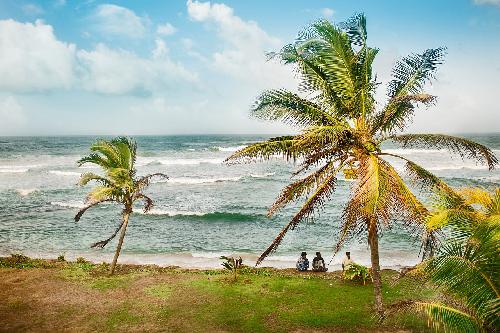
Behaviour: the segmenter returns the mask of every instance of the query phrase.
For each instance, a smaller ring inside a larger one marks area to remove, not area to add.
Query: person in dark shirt
[[[312,266],[312,270],[318,272],[326,272],[328,269],[326,267],[324,259],[322,257],[320,252],[316,252],[316,256],[313,260]]]
[[[296,266],[297,270],[300,271],[307,271],[307,270],[309,267],[309,261],[307,258],[307,254],[306,252],[302,252],[301,255],[297,261]]]

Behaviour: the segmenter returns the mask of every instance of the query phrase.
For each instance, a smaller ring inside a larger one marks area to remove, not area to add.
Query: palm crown
[[[432,326],[464,332],[496,331],[500,330],[500,205],[500,188],[496,188],[493,194],[478,188],[470,188],[456,191],[439,182],[433,189],[437,189],[435,210],[427,217],[427,227],[432,231],[441,230],[449,236],[439,249],[435,256],[420,265],[418,272],[423,272],[433,282],[455,297],[456,301],[452,305],[434,302],[408,301],[393,305],[394,309],[399,311],[409,309],[422,311],[428,315]]]
[[[228,158],[229,162],[264,160],[279,156],[298,162],[300,166],[293,176],[304,175],[300,179],[285,187],[268,213],[273,214],[286,205],[304,196],[307,198],[298,211],[259,258],[257,264],[276,249],[289,229],[294,229],[301,221],[313,217],[313,213],[335,192],[338,172],[349,170],[357,180],[343,214],[337,252],[348,237],[367,231],[372,254],[372,267],[374,271],[374,286],[378,290],[378,234],[382,226],[395,222],[401,223],[412,231],[421,231],[427,210],[409,189],[398,173],[384,157],[388,155],[405,160],[408,171],[417,179],[432,181],[433,177],[417,164],[401,156],[385,153],[381,147],[382,142],[391,141],[404,147],[430,147],[445,148],[464,157],[473,158],[492,169],[498,161],[488,148],[466,139],[444,135],[414,134],[398,135],[410,121],[417,105],[430,106],[437,98],[424,92],[425,84],[433,79],[438,65],[442,64],[445,48],[430,49],[421,54],[413,54],[398,61],[392,72],[392,79],[388,84],[386,105],[379,109],[374,96],[378,84],[372,72],[372,64],[379,50],[367,45],[366,18],[362,15],[357,15],[341,25],[334,25],[324,20],[314,23],[301,33],[293,44],[286,45],[280,52],[270,55],[294,67],[300,78],[300,95],[283,89],[266,91],[258,97],[251,111],[254,116],[267,120],[279,120],[302,129],[299,135],[277,137],[251,145],[238,151]]]
[[[159,173],[152,174],[141,177],[136,177],[137,172],[135,166],[137,145],[133,140],[123,137],[119,137],[110,141],[100,140],[93,144],[90,149],[92,153],[84,157],[77,162],[79,166],[90,163],[100,167],[104,174],[103,176],[90,172],[82,174],[79,184],[83,186],[92,181],[96,181],[98,185],[93,188],[88,194],[86,200],[86,205],[75,215],[75,221],[79,221],[83,214],[90,208],[105,202],[114,202],[123,206],[122,217],[122,221],[111,237],[93,244],[92,247],[104,247],[122,230],[116,254],[111,267],[111,272],[113,272],[122,244],[128,222],[129,216],[132,212],[134,203],[141,200],[144,204],[143,209],[146,214],[153,206],[153,200],[142,191],[150,184],[150,180],[154,177],[169,178],[166,175]]]

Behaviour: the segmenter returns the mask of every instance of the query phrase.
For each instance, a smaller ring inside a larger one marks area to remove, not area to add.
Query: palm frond
[[[303,220],[311,217],[315,210],[323,206],[325,202],[335,190],[336,180],[335,173],[326,178],[323,182],[316,190],[306,201],[301,208],[284,228],[280,232],[267,249],[261,254],[256,263],[258,265],[269,255],[277,249],[286,234],[290,229],[292,230]]]
[[[393,221],[397,221],[403,224],[414,235],[421,234],[424,230],[424,219],[428,212],[418,199],[414,196],[394,169],[385,161],[374,155],[371,155],[361,160],[357,173],[357,182],[352,192],[351,197],[344,210],[340,230],[340,235],[335,247],[335,254],[340,250],[346,239],[362,233],[367,230],[368,223],[373,217],[377,222],[389,225]]]
[[[463,138],[448,135],[434,134],[404,134],[406,135],[391,136],[389,139],[399,144],[404,148],[429,148],[446,149],[453,153],[460,155],[464,160],[465,158],[474,159],[477,163],[487,164],[489,169],[492,170],[498,164],[498,160],[491,150],[485,146],[470,140]]]
[[[423,54],[412,54],[398,61],[391,72],[393,77],[388,86],[388,96],[391,98],[402,96],[409,94],[420,94],[422,91],[425,84],[435,77],[434,75],[439,65],[443,63],[443,59],[446,52],[446,48],[441,47],[439,48],[426,50]]]
[[[387,132],[392,132],[395,130],[403,130],[411,120],[417,106],[421,104],[428,107],[434,104],[436,100],[436,97],[428,94],[419,93],[421,94],[414,94],[398,96],[391,98],[383,110],[374,117],[372,128],[372,132],[375,133],[378,131]]]
[[[111,199],[101,199],[103,200],[94,201],[90,202],[85,206],[78,211],[74,218],[75,222],[78,222],[83,214],[89,209],[96,206],[101,203],[114,201]]]
[[[281,89],[279,90],[269,90],[260,95],[251,110],[252,115],[258,118],[266,120],[280,120],[285,123],[296,126],[323,125],[333,125],[339,122],[338,120],[315,103],[286,90]]]
[[[115,238],[118,233],[121,229],[124,223],[124,222],[123,218],[119,225],[115,230],[112,235],[108,238],[104,240],[93,243],[90,247],[93,248],[104,248],[111,240]]]
[[[409,301],[401,301],[391,305],[388,312],[389,315],[402,312],[419,313],[425,314],[428,318],[428,325],[437,330],[448,332],[454,332],[475,333],[481,331],[481,323],[477,321],[474,316],[464,311],[445,304],[431,302]]]
[[[151,182],[154,178],[158,178],[161,180],[168,180],[169,178],[166,174],[162,173],[155,173],[140,177],[139,179],[135,180],[135,186],[137,190],[137,191],[141,191],[145,188],[149,186]]]
[[[145,213],[149,212],[152,208],[153,208],[154,204],[153,200],[149,197],[141,193],[134,195],[134,201],[137,200],[141,200],[144,202],[143,211]]]
[[[353,16],[345,22],[340,24],[340,27],[345,30],[351,42],[351,44],[359,46],[365,46],[367,43],[367,35],[366,22],[366,18],[364,14],[360,13]]]
[[[80,178],[78,185],[83,186],[87,185],[90,181],[95,181],[104,186],[112,186],[111,182],[107,179],[103,177],[91,172],[86,172],[88,173],[83,173]]]
[[[279,196],[272,206],[268,209],[268,216],[271,216],[280,209],[284,207],[285,205],[298,199],[303,195],[307,195],[311,192],[314,187],[318,187],[323,182],[325,178],[329,176],[334,169],[335,165],[333,162],[329,162],[322,167],[318,170],[312,173],[306,177],[295,182],[289,185],[284,188]]]
[[[267,160],[279,156],[286,158],[288,160],[293,160],[306,153],[296,150],[297,139],[293,136],[283,136],[281,137],[272,138],[266,141],[253,144],[235,152],[224,161],[228,163],[251,162],[257,160]]]

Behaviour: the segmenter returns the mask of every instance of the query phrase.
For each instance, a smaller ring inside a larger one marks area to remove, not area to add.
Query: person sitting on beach
[[[346,252],[346,257],[343,259],[342,264],[342,270],[344,271],[348,268],[346,267],[354,263],[350,256],[350,252]]]
[[[307,271],[309,267],[309,261],[306,256],[307,256],[307,254],[306,252],[302,252],[301,255],[297,261],[296,266],[297,270],[300,271]]]
[[[322,257],[320,252],[316,252],[316,256],[313,260],[312,265],[312,270],[316,272],[325,272],[328,270],[325,266],[325,262],[323,258]]]

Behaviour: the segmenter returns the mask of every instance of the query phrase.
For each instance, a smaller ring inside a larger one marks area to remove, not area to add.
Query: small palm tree
[[[75,216],[75,221],[79,221],[82,215],[90,208],[102,203],[109,202],[114,202],[123,206],[121,223],[115,231],[109,238],[95,243],[90,247],[96,247],[103,248],[121,231],[116,251],[110,269],[110,274],[114,273],[117,260],[120,253],[128,224],[130,215],[133,210],[133,206],[136,201],[144,201],[143,209],[146,214],[153,206],[153,202],[151,198],[144,194],[143,190],[149,185],[152,178],[157,177],[168,179],[167,175],[160,173],[151,174],[141,177],[135,177],[137,172],[135,166],[137,145],[135,141],[124,137],[119,137],[109,141],[99,140],[90,147],[92,153],[84,157],[77,162],[79,166],[89,163],[99,166],[102,170],[104,174],[103,176],[90,172],[82,174],[79,185],[83,186],[87,184],[91,181],[95,181],[98,185],[87,195],[86,204]]]
[[[346,240],[360,234],[366,233],[370,247],[376,309],[379,314],[383,313],[378,244],[378,238],[384,227],[398,222],[413,233],[422,231],[427,210],[409,189],[398,173],[385,158],[390,157],[401,159],[406,162],[406,168],[420,180],[431,181],[435,178],[420,177],[422,168],[408,159],[382,150],[382,143],[391,141],[404,147],[423,147],[446,148],[465,157],[470,157],[487,164],[491,170],[498,161],[489,149],[472,141],[447,135],[415,134],[395,135],[406,127],[418,105],[432,105],[436,98],[424,92],[425,84],[432,79],[445,53],[445,48],[430,49],[420,54],[413,54],[398,61],[392,72],[393,79],[389,82],[387,103],[380,109],[375,101],[375,90],[379,84],[372,72],[372,64],[379,50],[367,45],[366,19],[363,15],[357,15],[345,23],[337,26],[323,20],[314,23],[301,33],[295,43],[287,45],[279,52],[270,55],[294,67],[301,79],[300,87],[301,95],[281,89],[265,91],[257,100],[251,111],[254,116],[267,120],[279,120],[298,127],[301,132],[297,135],[277,137],[251,145],[235,153],[226,160],[235,163],[258,159],[265,160],[278,156],[299,162],[299,168],[293,175],[309,174],[285,187],[267,214],[272,215],[286,205],[303,197],[307,198],[300,209],[258,259],[257,265],[278,247],[288,230],[293,229],[302,221],[313,217],[314,213],[326,203],[336,189],[338,172],[343,171],[356,181],[351,193],[351,197],[344,210],[340,230],[340,237],[335,249],[337,253]]]
[[[420,302],[410,301],[402,302],[393,306],[394,310],[415,310],[423,312],[428,316],[432,325],[437,328],[442,325],[447,330],[463,332],[500,332],[500,187],[491,194],[484,190],[475,188],[456,191],[444,186],[440,186],[436,211],[427,218],[427,225],[430,231],[442,230],[449,236],[434,257],[421,264],[417,271],[423,272],[430,280],[458,299],[458,304],[451,305],[433,302]]]

